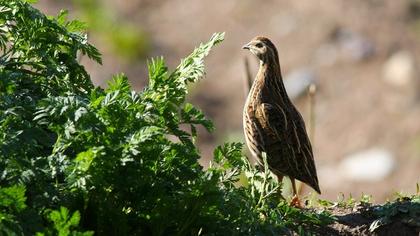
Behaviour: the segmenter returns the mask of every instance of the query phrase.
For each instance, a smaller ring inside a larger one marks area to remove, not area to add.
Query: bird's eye
[[[263,44],[261,43],[257,43],[255,46],[258,48],[262,48],[263,46]]]

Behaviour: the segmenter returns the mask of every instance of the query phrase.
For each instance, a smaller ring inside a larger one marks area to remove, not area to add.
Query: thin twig
[[[247,96],[251,88],[252,84],[252,77],[250,68],[249,63],[249,61],[247,57],[244,57],[244,64],[246,77],[245,90],[246,96]]]
[[[315,84],[313,82],[309,87],[308,91],[309,103],[309,136],[313,147],[315,143],[315,128],[316,116],[315,111],[316,99],[315,94],[316,96],[316,90],[317,88]]]

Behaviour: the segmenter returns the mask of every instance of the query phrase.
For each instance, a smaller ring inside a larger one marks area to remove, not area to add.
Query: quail
[[[311,143],[307,134],[304,121],[300,113],[293,104],[288,96],[284,85],[280,67],[278,53],[276,47],[268,38],[259,36],[253,39],[242,48],[248,50],[258,58],[260,63],[258,72],[252,85],[245,103],[243,114],[243,123],[246,143],[252,155],[261,166],[263,163],[262,154],[266,154],[269,169],[277,176],[279,182],[282,181],[284,176],[288,176],[291,180],[293,191],[292,205],[299,207],[300,203],[296,187],[295,179],[307,184],[313,188],[316,192],[321,193],[316,170]]]

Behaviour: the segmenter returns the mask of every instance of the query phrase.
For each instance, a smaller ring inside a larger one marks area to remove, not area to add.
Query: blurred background
[[[364,193],[374,195],[374,201],[380,202],[395,197],[395,192],[416,193],[416,183],[420,183],[420,82],[418,64],[420,53],[420,0],[327,0],[319,1],[303,0],[297,1],[275,0],[258,1],[244,0],[222,0],[206,1],[184,0],[161,1],[149,0],[41,0],[35,6],[50,15],[57,15],[60,9],[69,9],[71,19],[77,18],[89,24],[89,40],[103,53],[103,66],[94,64],[86,58],[81,59],[96,84],[103,87],[113,74],[123,72],[127,74],[136,90],[141,90],[147,83],[146,60],[151,57],[163,56],[172,69],[201,42],[208,40],[213,32],[226,31],[226,39],[220,46],[216,47],[206,61],[206,79],[192,87],[189,100],[200,108],[215,122],[216,130],[213,135],[201,130],[199,138],[200,149],[203,156],[201,162],[205,167],[211,158],[214,147],[226,141],[244,141],[242,129],[242,111],[246,96],[244,59],[248,58],[253,78],[258,68],[258,61],[240,47],[257,35],[267,36],[277,45],[284,79],[289,93],[309,126],[310,110],[307,88],[312,83],[317,85],[314,101],[314,133],[313,146],[322,193],[321,198],[335,200],[342,194],[358,198]]]

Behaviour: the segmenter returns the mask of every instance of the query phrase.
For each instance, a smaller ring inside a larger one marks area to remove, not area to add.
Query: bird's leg
[[[277,190],[277,192],[279,196],[282,200],[287,200],[283,197],[282,192],[282,188],[283,186]],[[282,181],[284,176],[280,174],[276,174],[276,177],[277,175],[279,185],[282,185]]]
[[[290,178],[291,180],[293,192],[293,196],[291,201],[290,204],[292,206],[299,208],[303,208],[299,198],[298,195],[297,189],[296,187],[296,183],[294,178]]]

